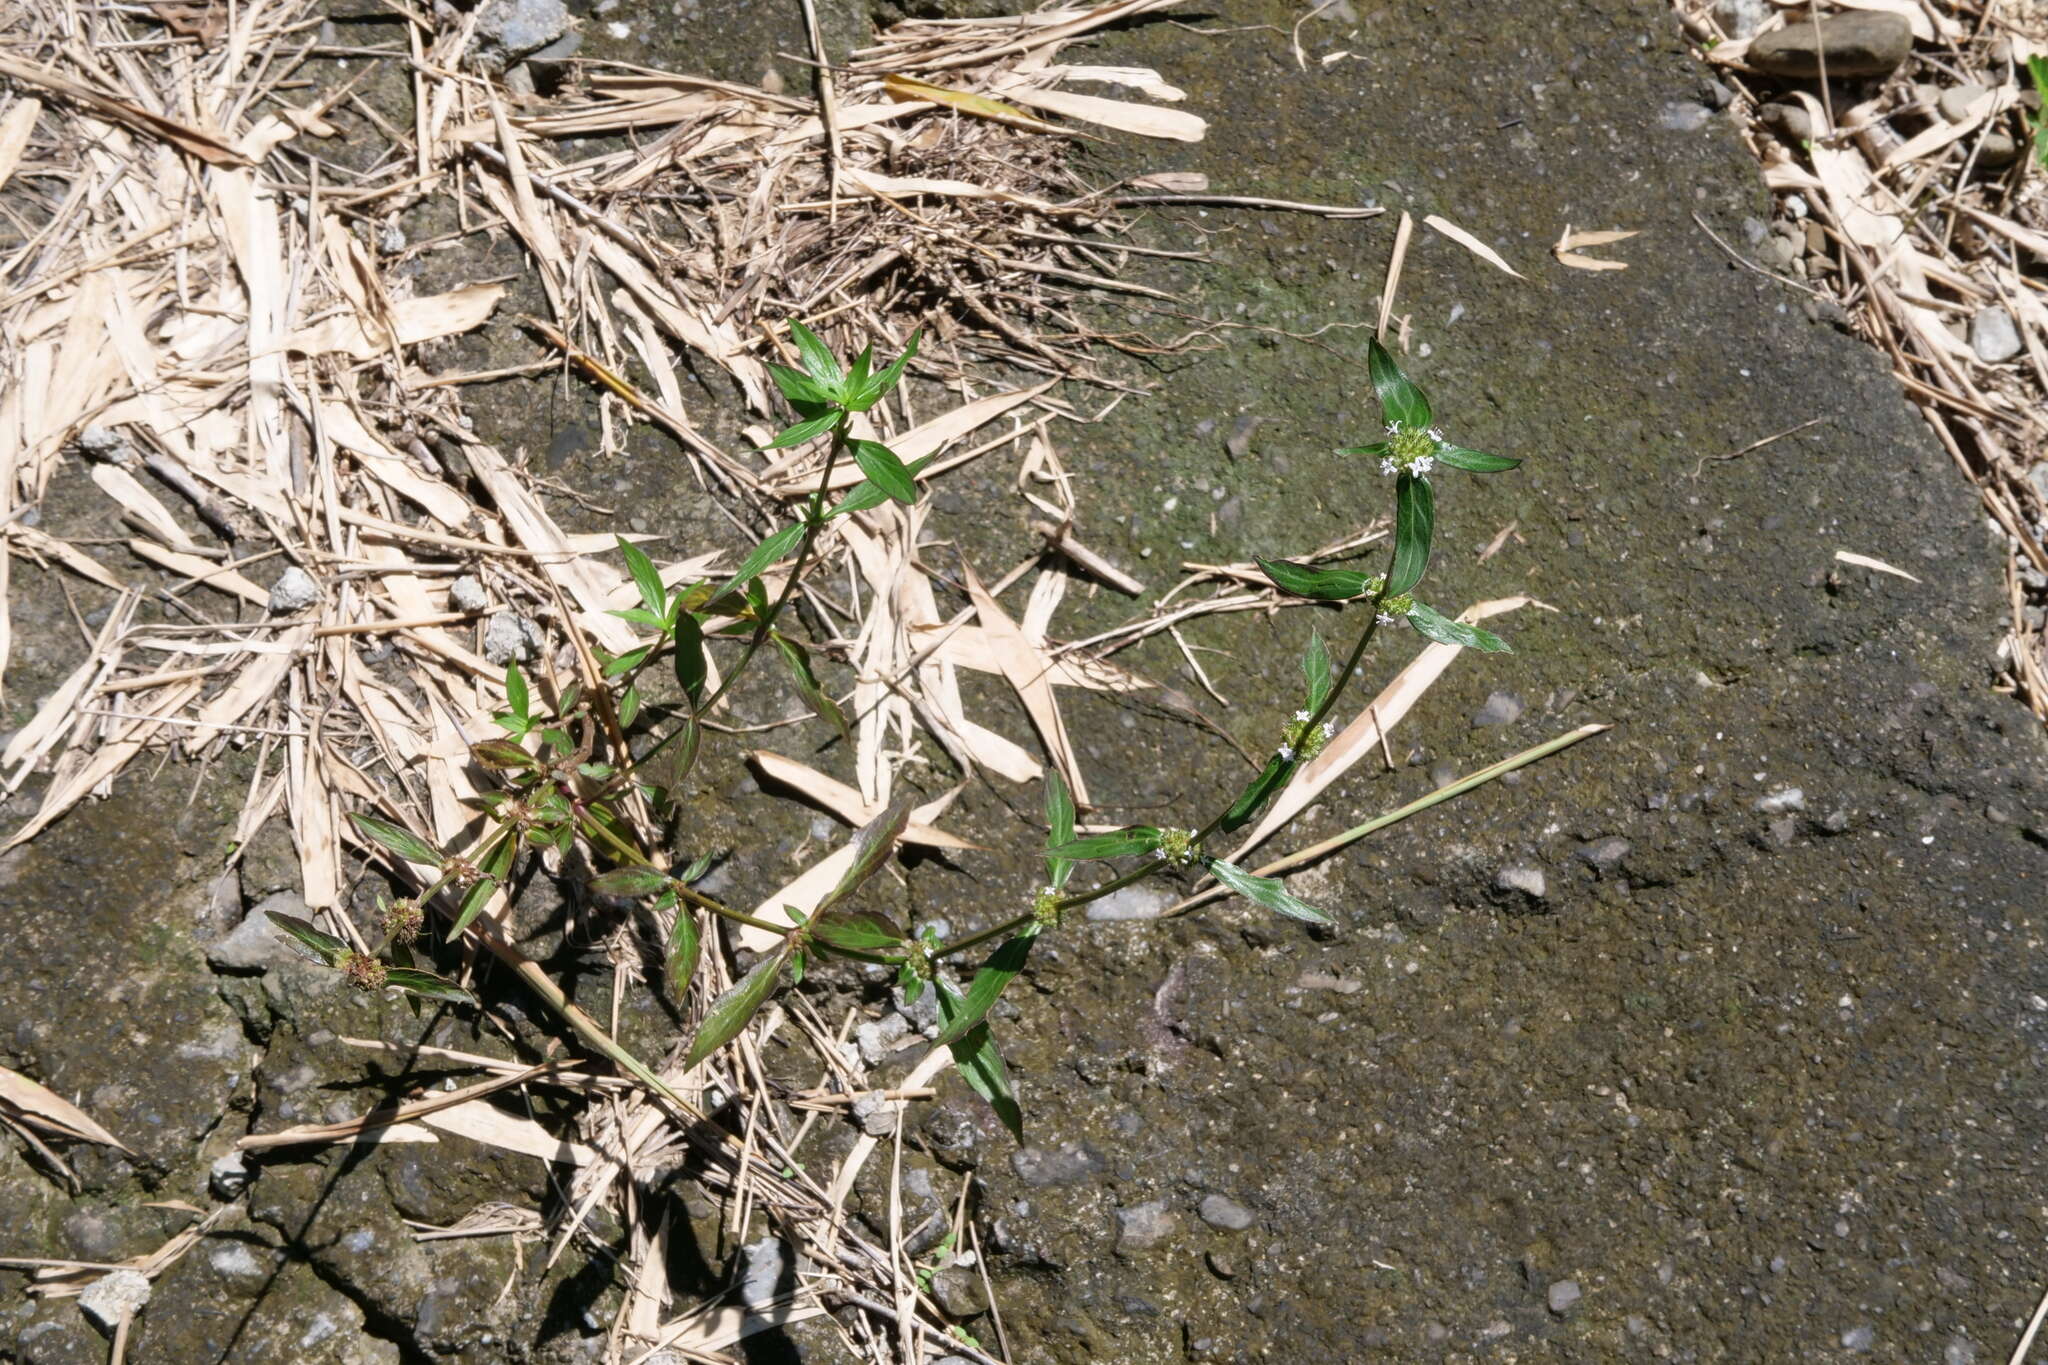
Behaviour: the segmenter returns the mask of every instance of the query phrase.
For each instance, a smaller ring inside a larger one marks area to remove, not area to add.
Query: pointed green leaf
[[[709,664],[701,621],[692,613],[684,612],[677,617],[674,635],[674,667],[677,680],[693,708],[700,704],[709,676]]]
[[[1344,600],[1356,597],[1365,592],[1373,577],[1360,571],[1318,567],[1284,560],[1261,559],[1256,560],[1260,568],[1275,585],[1291,594],[1316,600]]]
[[[957,1068],[969,1086],[987,1102],[1016,1140],[1023,1142],[1022,1117],[1007,1072],[985,1020],[949,1047]],[[949,1026],[965,1007],[961,997],[942,982],[934,982],[943,1023]]]
[[[1473,450],[1448,443],[1439,443],[1433,455],[1439,463],[1470,472],[1479,473],[1499,472],[1516,468],[1522,461],[1517,457],[1507,457]]]
[[[1320,709],[1331,688],[1330,660],[1325,643],[1319,633],[1312,629],[1311,639],[1303,657],[1302,666],[1308,689],[1306,709],[1312,714]]]
[[[841,418],[841,413],[835,408],[824,413],[799,422],[785,429],[762,449],[771,450],[791,447],[802,444],[834,428]]]
[[[1434,523],[1433,491],[1427,479],[1404,472],[1398,476],[1396,490],[1395,549],[1386,592],[1389,596],[1406,593],[1422,579],[1430,554]]]
[[[436,973],[413,967],[392,966],[386,969],[384,984],[414,997],[460,1004],[474,1004],[475,1000],[472,994]]]
[[[713,594],[710,600],[714,601],[741,590],[797,546],[802,538],[804,529],[800,522],[784,528],[769,536],[751,551],[730,580]]]
[[[1123,830],[1090,836],[1066,842],[1048,849],[1048,855],[1073,860],[1091,860],[1112,858],[1148,853],[1159,847],[1161,830],[1150,826],[1135,826]]]
[[[1390,424],[1418,431],[1427,429],[1431,425],[1432,411],[1426,396],[1401,371],[1390,352],[1375,337],[1368,340],[1369,372],[1386,421]]]
[[[345,942],[320,930],[304,919],[272,911],[265,913],[275,926],[287,935],[317,961],[327,966],[334,966],[353,949]]]
[[[829,347],[809,328],[799,321],[792,320],[789,324],[792,335],[805,368],[821,389],[833,390],[840,386],[844,378],[841,366]]]
[[[767,366],[771,376],[786,399],[800,408],[812,407],[830,402],[830,395],[805,373],[768,361]]]
[[[1210,859],[1207,866],[1210,873],[1228,888],[1264,907],[1306,922],[1325,924],[1332,922],[1326,914],[1293,896],[1279,879],[1255,876],[1221,859]]]
[[[778,632],[774,632],[772,637],[804,700],[822,718],[832,723],[850,747],[854,744],[851,728],[843,712],[834,699],[824,691],[812,668],[807,650],[801,645]]]
[[[659,616],[666,615],[667,590],[656,567],[648,556],[636,546],[621,536],[615,537],[645,609]]]
[[[616,714],[621,729],[630,729],[639,714],[643,700],[637,685],[629,685],[619,698],[616,708]]]
[[[842,910],[816,916],[809,922],[813,940],[829,947],[864,954],[883,953],[900,947],[908,936],[887,915],[868,910]]]
[[[820,915],[855,892],[890,856],[908,823],[913,802],[906,799],[897,802],[858,831],[852,845],[854,852],[853,861],[834,889],[818,905],[814,914]]]
[[[782,947],[764,957],[737,982],[720,995],[713,1003],[693,1040],[682,1066],[686,1071],[733,1039],[773,993],[782,970],[789,962],[790,951],[786,940]]]
[[[701,938],[695,910],[690,907],[677,905],[666,956],[666,970],[671,992],[679,1003],[685,999],[701,957]]]
[[[592,879],[589,889],[596,894],[619,897],[634,897],[657,894],[670,888],[671,879],[667,874],[655,868],[643,866],[631,866],[612,869]]]
[[[498,886],[510,872],[517,853],[517,839],[503,836],[489,847],[479,865],[482,876],[465,893],[461,901],[456,920],[446,940],[452,942],[459,938],[468,925],[483,909]]]
[[[1074,842],[1075,803],[1057,768],[1048,767],[1045,803],[1048,832],[1046,848],[1051,849]],[[1049,883],[1055,891],[1063,890],[1074,867],[1073,860],[1049,855],[1046,859]]]
[[[858,392],[850,391],[847,395],[847,406],[853,410],[864,411],[871,409],[878,401],[896,387],[909,360],[916,355],[921,334],[921,329],[913,333],[905,349],[890,365],[867,381]]]
[[[850,491],[846,498],[828,511],[826,519],[855,512],[870,510],[883,504],[890,497],[881,487],[871,480],[865,479]],[[927,455],[910,462],[904,466],[907,473],[914,477],[926,467],[935,456]]]
[[[410,862],[438,867],[444,862],[440,852],[411,832],[391,823],[361,813],[351,813],[350,818],[361,833]]]
[[[507,663],[505,682],[509,710],[513,717],[522,722],[530,721],[530,696],[528,686],[516,663]]]
[[[1248,822],[1274,793],[1284,786],[1294,765],[1275,754],[1269,758],[1265,766],[1243,791],[1219,822],[1219,829],[1225,833],[1233,832]]]
[[[531,769],[538,766],[538,760],[517,743],[509,739],[489,739],[472,745],[470,751],[473,761],[491,772],[511,772]]]
[[[961,1003],[959,1011],[948,1018],[936,1040],[939,1045],[950,1046],[959,1041],[984,1020],[1004,989],[1023,969],[1033,941],[1040,931],[1040,926],[1034,923],[1026,927],[996,950],[977,973]]]
[[[1424,604],[1414,603],[1407,614],[1410,624],[1425,637],[1437,642],[1477,649],[1486,652],[1513,652],[1504,640],[1490,632],[1444,616]]]
[[[1367,457],[1373,459],[1385,458],[1392,453],[1391,442],[1381,441],[1355,447],[1339,448],[1336,453],[1344,455]]]
[[[905,505],[914,504],[918,495],[915,481],[902,461],[884,445],[873,441],[855,440],[851,442],[855,461],[867,479],[878,487],[889,497]]]

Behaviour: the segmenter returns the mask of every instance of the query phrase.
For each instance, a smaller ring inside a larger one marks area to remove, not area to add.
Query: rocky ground
[[[1492,244],[1531,278],[1516,281],[1426,231],[1411,250],[1396,311],[1412,315],[1413,364],[1454,440],[1527,457],[1518,474],[1450,483],[1439,507],[1443,606],[1526,591],[1557,607],[1502,618],[1516,655],[1459,661],[1397,735],[1391,771],[1361,767],[1301,823],[1316,838],[1580,722],[1616,722],[1608,736],[1384,835],[1299,880],[1342,924],[1322,935],[1227,902],[1178,921],[1077,923],[1038,953],[1003,1029],[1029,1122],[1020,1148],[956,1084],[926,1109],[904,1173],[912,1226],[976,1176],[976,1221],[1015,1361],[1804,1359],[2003,1360],[2048,1280],[2042,1147],[2048,992],[2036,920],[2048,854],[2047,753],[2031,717],[1992,690],[1998,553],[1973,500],[1871,353],[1803,299],[1731,264],[1699,226],[1737,243],[1765,236],[1766,196],[1720,121],[1668,115],[1715,102],[1661,2],[1605,0],[1512,10],[1466,0],[1307,23],[1303,71],[1287,38],[1305,6],[1250,2],[1181,25],[1155,21],[1102,40],[1099,60],[1157,66],[1212,123],[1201,145],[1091,148],[1101,171],[1203,170],[1219,190],[1437,212]],[[406,1220],[446,1226],[489,1204],[545,1210],[555,1189],[541,1163],[455,1139],[219,1162],[239,1134],[348,1113],[442,1073],[343,1045],[344,1036],[487,1049],[466,1022],[357,998],[238,925],[296,885],[286,846],[266,834],[231,880],[217,876],[242,791],[231,763],[138,775],[0,863],[0,1061],[76,1098],[135,1152],[71,1151],[84,1189],[69,1195],[12,1142],[0,1146],[0,1254],[108,1261],[151,1250],[191,1217],[149,1201],[245,1202],[159,1282],[127,1352],[131,1362],[596,1360],[616,1302],[602,1221],[551,1270],[516,1237],[416,1242]],[[1196,314],[1247,324],[1152,374],[1163,386],[1095,427],[1060,429],[1093,544],[1162,585],[1175,562],[1306,550],[1381,510],[1386,485],[1328,449],[1370,437],[1359,331],[1286,338],[1371,317],[1395,216],[1360,222],[1210,211],[1148,228],[1163,243],[1206,240],[1213,261],[1157,271]],[[585,51],[741,79],[802,79],[797,11],[715,0],[659,13],[626,1],[586,21]],[[1094,699],[1069,715],[1110,813],[1155,820],[1243,777],[1240,759],[1190,725]],[[580,401],[541,381],[476,405],[501,441],[533,450],[557,476],[662,524],[702,524],[658,438],[629,467],[600,467],[578,438]],[[1309,623],[1300,613],[1191,631],[1246,743],[1267,744]],[[720,760],[704,769],[700,838],[745,849],[719,874],[751,888],[790,871],[810,821]],[[897,910],[972,928],[1028,893],[1030,861],[995,855],[910,866]],[[1006,565],[1030,542],[1009,469],[967,467],[937,492],[932,530]],[[0,1270],[0,1362],[100,1361],[108,1346],[71,1301],[32,1304]],[[69,666],[64,598],[25,572],[14,619],[36,647],[7,678],[10,716]],[[537,889],[529,942],[602,1018],[611,978],[599,948],[563,934]],[[962,798],[959,832],[998,845],[1025,837],[1037,792],[978,787]],[[1620,273],[1569,272],[1546,254],[1564,225],[1640,229]],[[676,1252],[681,1290],[724,1285],[745,1259],[707,1233]],[[748,1359],[837,1359],[815,1324],[752,1341]],[[642,1002],[621,1023],[629,1044],[659,1054],[676,1021]],[[890,1013],[880,988],[827,978],[820,1003]],[[1170,646],[1132,661],[1196,695]],[[682,1181],[652,1187],[686,1215],[712,1212]],[[1121,616],[1107,598],[1075,609],[1073,634]],[[1842,549],[1910,570],[1917,582],[1836,562]],[[1711,459],[1813,418],[1822,423],[1735,459]],[[66,535],[61,487],[42,524]]]

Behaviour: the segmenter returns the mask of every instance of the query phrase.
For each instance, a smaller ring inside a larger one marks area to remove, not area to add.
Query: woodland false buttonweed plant
[[[940,1035],[964,1077],[1021,1139],[1021,1114],[989,1024],[990,1010],[1024,966],[1035,938],[1060,926],[1067,911],[1167,869],[1199,868],[1227,888],[1272,911],[1314,923],[1329,919],[1273,878],[1257,876],[1205,851],[1208,839],[1244,827],[1322,748],[1334,731],[1331,715],[1380,628],[1404,620],[1429,640],[1492,652],[1508,648],[1494,634],[1446,617],[1414,597],[1428,565],[1436,520],[1432,475],[1443,469],[1492,474],[1519,462],[1449,443],[1436,427],[1430,402],[1376,338],[1368,343],[1368,372],[1382,412],[1386,439],[1340,452],[1394,477],[1394,548],[1384,574],[1265,558],[1258,565],[1282,592],[1326,603],[1362,602],[1365,624],[1337,670],[1321,636],[1313,631],[1302,663],[1305,697],[1278,730],[1269,757],[1234,802],[1199,827],[1135,826],[1077,837],[1075,804],[1056,772],[1047,772],[1045,882],[1016,917],[951,942],[909,934],[885,914],[856,904],[864,883],[891,856],[909,821],[909,803],[898,804],[857,833],[848,870],[817,906],[781,925],[744,913],[697,889],[710,855],[675,873],[658,832],[699,752],[704,718],[770,644],[810,704],[844,732],[848,723],[814,675],[809,646],[783,630],[782,619],[822,532],[832,519],[893,501],[914,504],[921,461],[907,465],[883,444],[850,435],[850,415],[870,409],[900,381],[918,340],[878,371],[870,347],[846,365],[805,325],[790,323],[801,370],[771,364],[770,375],[800,418],[768,443],[771,450],[829,438],[821,476],[797,520],[762,539],[725,583],[668,589],[650,559],[622,538],[619,546],[641,604],[616,614],[655,638],[619,656],[600,655],[602,687],[570,688],[544,706],[515,665],[506,672],[505,737],[474,745],[471,756],[502,784],[477,798],[486,830],[470,849],[447,853],[395,824],[361,815],[354,822],[422,881],[418,894],[382,908],[383,958],[366,954],[302,920],[272,916],[301,947],[363,988],[393,987],[415,996],[461,1003],[468,994],[416,964],[411,947],[428,906],[451,918],[450,940],[475,932],[490,946],[495,927],[476,918],[495,893],[512,882],[521,855],[560,856],[579,848],[598,872],[592,891],[634,901],[665,935],[667,984],[684,1001],[706,950],[705,929],[717,918],[771,932],[780,941],[707,1007],[683,1062],[690,1067],[733,1039],[783,982],[799,983],[813,958],[839,958],[893,968],[907,997],[936,993]],[[533,969],[521,975],[584,1040],[671,1101],[673,1093]],[[682,699],[665,734],[640,694],[643,670],[666,658]],[[946,959],[1000,939],[962,992],[947,982],[939,965]],[[863,477],[837,505],[825,505],[835,471],[850,457]],[[1081,864],[1133,859],[1126,871],[1071,889]],[[717,687],[710,686],[713,643],[737,647]],[[771,599],[763,574],[785,560],[792,564]]]

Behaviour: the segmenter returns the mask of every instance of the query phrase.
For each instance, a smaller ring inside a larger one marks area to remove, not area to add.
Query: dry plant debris
[[[1745,137],[1777,199],[1779,216],[1761,263],[1722,243],[1747,264],[1844,309],[1855,329],[1889,356],[1896,376],[1980,497],[2007,542],[2010,624],[2000,647],[2009,689],[2048,722],[2048,338],[2048,172],[2037,137],[2043,94],[2029,77],[2029,59],[2048,58],[2048,10],[2029,0],[1858,0],[1838,6],[1772,8],[1724,1],[1680,0],[1679,15],[1733,90]],[[1904,60],[1883,72],[1829,83],[1771,76],[1753,64],[1757,51],[1857,12],[1894,16]]]
[[[345,816],[370,809],[446,844],[469,823],[468,744],[493,734],[509,657],[560,689],[637,642],[612,611],[636,600],[610,537],[565,532],[525,469],[475,435],[458,376],[431,373],[417,348],[489,321],[506,291],[493,281],[420,296],[391,266],[385,216],[428,195],[453,196],[468,231],[509,229],[529,251],[552,316],[529,320],[539,361],[565,365],[604,391],[606,448],[635,417],[671,431],[729,517],[744,527],[810,486],[810,457],[721,450],[687,412],[673,347],[730,376],[755,419],[775,413],[763,359],[788,358],[781,320],[805,315],[833,335],[886,349],[927,328],[917,371],[872,428],[927,479],[1006,447],[1020,452],[1019,491],[1042,517],[1043,546],[947,617],[920,556],[923,506],[838,519],[820,571],[858,582],[844,661],[853,671],[854,784],[763,758],[775,776],[851,822],[889,804],[898,771],[926,734],[962,764],[1021,782],[1043,771],[1032,750],[964,713],[958,669],[1004,676],[1024,700],[1049,760],[1087,790],[1059,713],[1058,690],[1149,688],[1105,655],[1200,613],[1278,609],[1246,565],[1200,571],[1208,601],[1160,602],[1108,637],[1058,643],[1052,621],[1069,586],[1094,579],[1134,594],[1144,586],[1086,545],[1050,429],[1082,415],[1053,391],[1064,380],[1117,388],[1094,367],[1103,347],[1141,353],[1176,344],[1089,325],[1081,297],[1158,298],[1119,273],[1134,253],[1122,212],[1153,205],[1211,203],[1365,216],[1373,211],[1212,194],[1199,178],[1167,173],[1102,192],[1065,169],[1064,144],[1090,132],[1192,141],[1205,127],[1158,72],[1060,62],[1065,45],[1176,0],[1130,0],[990,21],[903,24],[857,54],[818,102],[686,75],[619,67],[593,71],[573,102],[519,105],[468,63],[474,16],[443,30],[401,6],[410,42],[385,58],[409,73],[417,110],[411,128],[392,127],[343,87],[303,97],[293,74],[321,51],[306,0],[132,10],[28,0],[0,20],[0,670],[11,649],[5,591],[16,558],[112,592],[82,662],[0,749],[6,791],[41,779],[40,808],[7,842],[26,841],[141,759],[256,751],[237,847],[277,815],[290,823],[310,908],[361,946],[343,903],[361,837]],[[569,1167],[567,1212],[547,1231],[552,1261],[600,1200],[631,1210],[633,1177],[664,1156],[691,1153],[743,1234],[758,1213],[801,1253],[807,1283],[792,1302],[671,1310],[660,1227],[633,1222],[628,1293],[607,1358],[715,1357],[752,1330],[853,1303],[855,1347],[879,1360],[930,1341],[973,1359],[990,1358],[949,1336],[903,1253],[850,1229],[842,1207],[877,1138],[816,1181],[794,1155],[816,1114],[846,1107],[865,1081],[824,1024],[794,1000],[701,1066],[658,1069],[681,1107],[621,1078],[477,1057],[487,1081],[339,1123],[250,1137],[245,1144],[474,1140]],[[41,529],[40,505],[56,478],[84,473],[141,571]],[[822,1069],[797,1130],[759,1063],[762,1042],[784,1028],[810,1042]],[[0,1121],[71,1140],[112,1141],[66,1102],[7,1072]],[[387,156],[351,182],[306,148],[334,134],[343,103],[389,136]],[[600,1095],[575,1135],[551,1133],[488,1096],[545,1085]],[[510,946],[502,896],[475,925],[475,938],[548,998],[551,982]],[[653,545],[671,585],[711,574],[721,547]],[[478,1223],[419,1235],[535,1235],[535,1219],[498,1210]],[[830,858],[763,906],[807,905],[838,878]],[[912,814],[911,840],[962,847],[938,827],[952,792]],[[943,1050],[881,1102],[900,1116],[948,1057]],[[554,993],[558,1011],[602,1052],[608,1036]],[[726,982],[718,964],[700,975],[698,1007]],[[602,150],[570,163],[558,153],[579,138]],[[1021,612],[998,599],[1031,576]],[[1144,102],[1087,93],[1113,82]]]

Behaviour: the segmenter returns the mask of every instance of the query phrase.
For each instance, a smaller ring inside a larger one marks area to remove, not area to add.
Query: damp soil
[[[1286,839],[1305,844],[1579,723],[1611,732],[1339,855],[1296,880],[1340,925],[1316,932],[1231,901],[1165,924],[1076,922],[1041,946],[999,1025],[1028,1119],[1020,1148],[956,1084],[925,1112],[913,1161],[944,1193],[974,1171],[976,1224],[1015,1361],[2003,1359],[2048,1280],[2042,1198],[2048,987],[2037,922],[2048,858],[2048,749],[2025,711],[1994,691],[2000,554],[1973,499],[1870,349],[1807,299],[1734,264],[1704,229],[1739,247],[1769,216],[1753,167],[1723,124],[1661,117],[1713,96],[1663,5],[1616,0],[1512,9],[1460,0],[1303,25],[1304,70],[1288,44],[1304,6],[1252,1],[1104,34],[1089,60],[1157,67],[1211,124],[1201,145],[1107,141],[1080,151],[1091,175],[1198,170],[1221,192],[1388,206],[1380,219],[1182,209],[1142,224],[1145,241],[1209,252],[1142,276],[1184,302],[1139,322],[1161,337],[1217,322],[1200,346],[1123,372],[1154,391],[1053,435],[1080,481],[1082,538],[1162,590],[1181,563],[1301,552],[1363,525],[1388,499],[1376,470],[1332,451],[1373,435],[1362,348],[1401,209],[1419,220],[1398,296],[1412,364],[1453,440],[1525,458],[1513,475],[1444,480],[1429,597],[1442,609],[1523,593],[1542,601],[1496,620],[1514,655],[1459,658],[1378,760],[1353,769]],[[367,1063],[340,1035],[475,1044],[465,1025],[340,997],[307,975],[211,976],[200,948],[223,913],[212,885],[241,791],[232,770],[202,781],[138,775],[0,864],[0,1060],[78,1096],[116,1131],[155,1133],[133,1160],[81,1153],[82,1195],[67,1197],[13,1145],[0,1150],[1,1253],[106,1258],[152,1249],[166,1224],[144,1199],[205,1199],[206,1169],[240,1131],[360,1107],[431,1070]],[[448,1223],[487,1198],[534,1206],[546,1196],[534,1165],[439,1144],[266,1167],[233,1234],[167,1276],[130,1360],[588,1360],[618,1299],[600,1250],[519,1278],[505,1243],[411,1245],[401,1217]],[[640,430],[623,461],[598,456],[588,398],[545,378],[479,395],[485,433],[616,513],[560,507],[563,523],[723,536],[671,445]],[[1248,775],[1239,754],[1173,707],[1062,694],[1103,818],[1190,823]],[[1357,623],[1299,610],[1188,628],[1218,700],[1165,640],[1124,656],[1257,752],[1274,742],[1311,624],[1336,637]],[[682,19],[629,3],[587,23],[587,51],[738,79],[804,81],[795,9],[705,0]],[[765,795],[724,755],[699,770],[692,829],[738,895],[786,875],[819,848],[809,812]],[[1035,860],[1000,853],[911,863],[878,893],[906,917],[977,929],[1029,897]],[[1000,572],[1033,543],[1003,464],[955,472],[933,495],[935,548]],[[589,925],[536,891],[528,941],[603,1018],[611,978]],[[0,1362],[92,1360],[105,1350],[69,1307],[26,1308],[0,1305]],[[953,826],[995,848],[1030,846],[1038,791],[972,783]],[[1619,273],[1570,272],[1547,254],[1565,225],[1638,229]],[[677,1258],[677,1284],[721,1283],[735,1249],[704,1237]],[[1529,276],[1514,280],[1425,228],[1434,213],[1473,231]],[[664,1052],[676,1020],[642,1001],[622,1021],[629,1045]],[[236,889],[245,902],[291,886],[273,836]],[[1073,635],[1120,620],[1130,605],[1106,592],[1062,608]],[[450,361],[531,354],[503,324],[459,344]],[[758,1358],[837,1360],[828,1335],[756,1342]],[[822,730],[780,735],[776,746],[827,769],[845,759]],[[503,249],[433,263],[452,283],[509,265]],[[992,685],[969,708],[1023,737],[1023,713]],[[739,418],[710,378],[694,399],[713,427]],[[1405,638],[1366,666],[1373,687],[1403,662]],[[1841,564],[1838,550],[1883,559],[1913,580]],[[749,702],[765,719],[795,705],[769,686]],[[287,1324],[328,1323],[288,1349]],[[842,1004],[861,982],[817,986]]]

